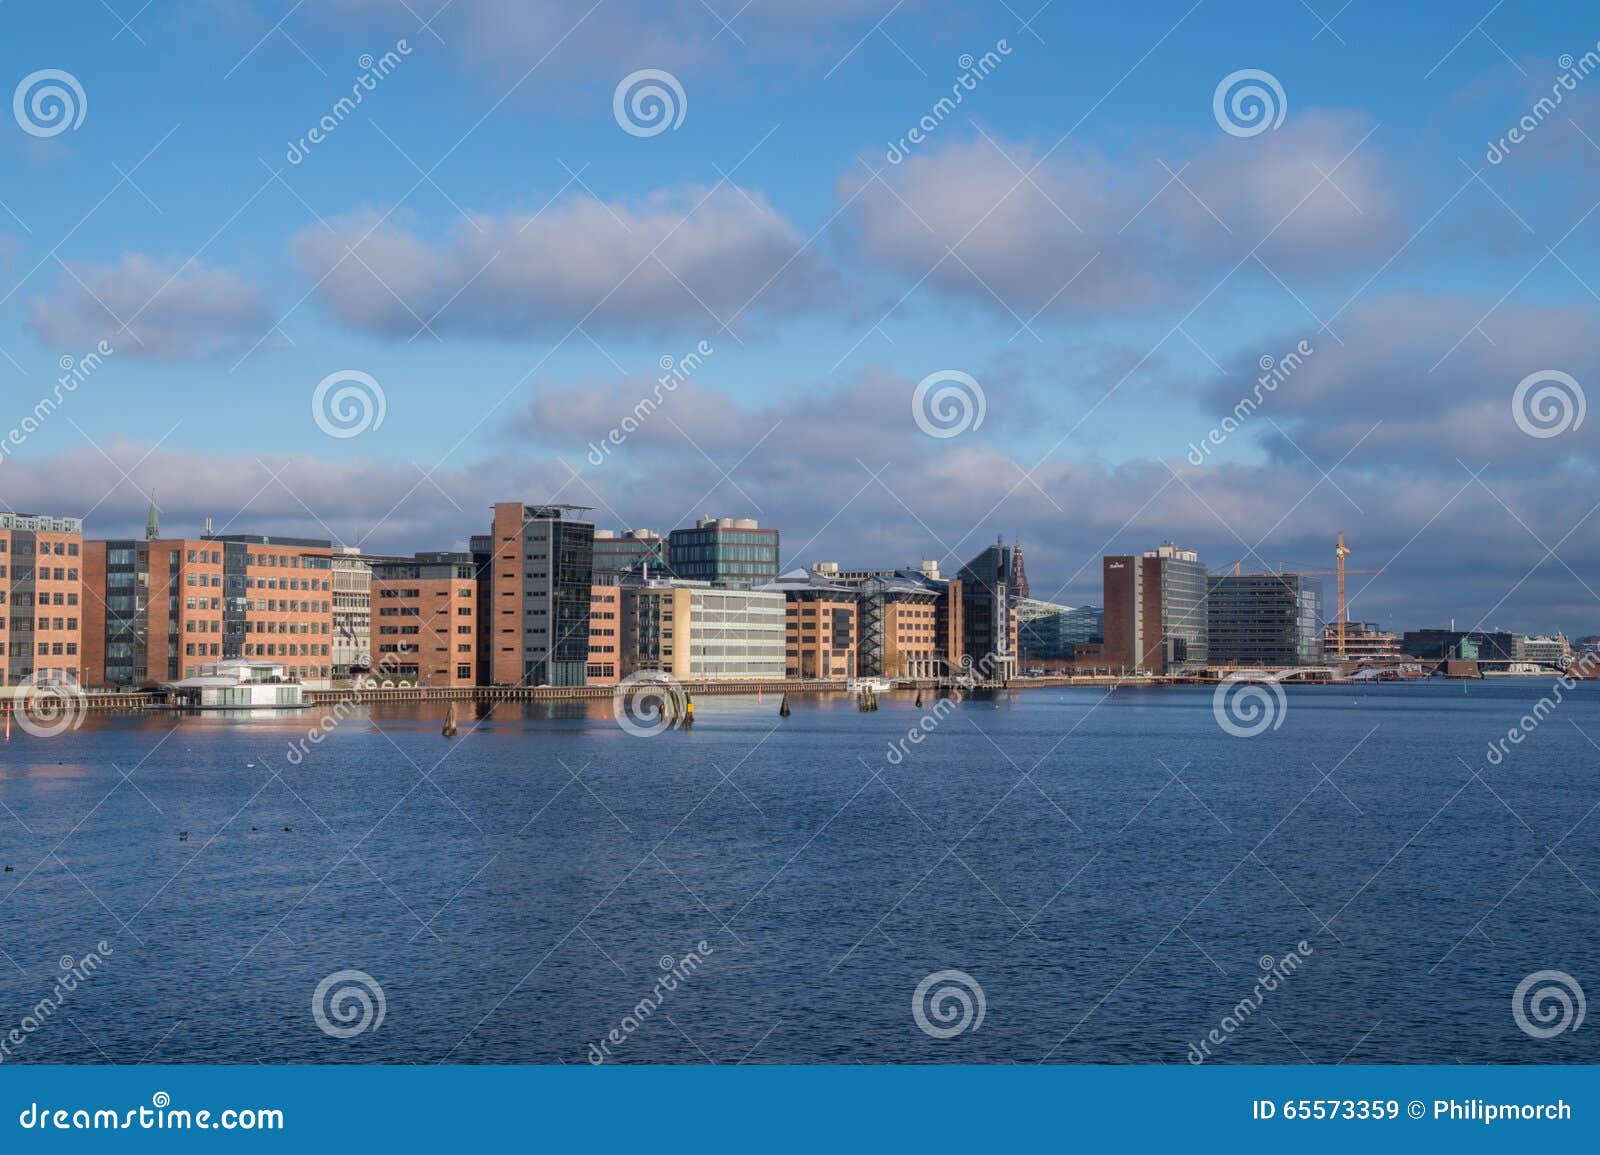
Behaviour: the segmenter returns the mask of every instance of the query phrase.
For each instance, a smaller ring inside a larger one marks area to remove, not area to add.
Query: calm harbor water
[[[1557,968],[1600,990],[1600,685],[1580,686],[1497,766],[1485,754],[1549,690],[1549,679],[1478,683],[1288,689],[1279,728],[1241,739],[1218,726],[1209,689],[1039,690],[956,704],[902,757],[888,752],[928,711],[895,694],[869,715],[842,701],[796,698],[785,720],[775,698],[700,698],[694,730],[634,738],[609,718],[610,703],[504,704],[448,742],[438,734],[445,707],[371,708],[344,721],[302,759],[288,755],[320,713],[253,719],[106,716],[50,740],[16,732],[0,754],[0,1035],[32,1015],[71,959],[107,945],[104,964],[5,1056],[23,1062],[584,1062],[613,1029],[612,1062],[1185,1062],[1191,1047],[1233,1015],[1211,1055],[1223,1062],[1600,1062],[1600,1022],[1541,1041],[1518,1029],[1511,995],[1526,974]],[[311,996],[324,977],[347,968],[369,973],[384,991],[382,1024],[345,1040],[317,1028]],[[911,1013],[918,982],[946,968],[967,972],[984,991],[983,1021],[952,1039],[931,1038]],[[1304,942],[1299,968],[1238,1017],[1264,973]],[[662,993],[662,965],[698,952],[699,969]]]

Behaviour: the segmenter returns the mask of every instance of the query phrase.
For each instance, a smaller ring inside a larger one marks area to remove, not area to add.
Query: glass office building
[[[1211,578],[1207,604],[1209,661],[1215,665],[1287,667],[1321,664],[1323,660],[1321,583],[1317,579],[1291,573],[1229,574]]]
[[[668,561],[674,576],[688,581],[703,581],[720,588],[751,589],[774,582],[778,576],[779,554],[779,532],[775,529],[762,529],[754,519],[704,518],[693,527],[672,530],[669,536]]]

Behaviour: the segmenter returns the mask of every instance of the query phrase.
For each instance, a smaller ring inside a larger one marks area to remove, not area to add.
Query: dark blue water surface
[[[1521,681],[1289,689],[1281,727],[1241,739],[1218,726],[1209,689],[1035,690],[955,705],[897,765],[887,750],[927,713],[899,694],[866,715],[848,701],[796,698],[786,720],[773,699],[701,697],[694,730],[635,738],[609,719],[610,703],[500,705],[481,725],[467,708],[458,740],[439,736],[443,707],[372,708],[344,721],[297,765],[287,753],[319,713],[255,719],[100,716],[49,740],[15,732],[0,758],[0,982],[0,1037],[53,991],[61,959],[109,946],[103,965],[6,1056],[6,1062],[586,1062],[592,1044],[619,1028],[616,1062],[1180,1062],[1254,990],[1263,966],[1307,944],[1301,964],[1211,1051],[1218,1062],[1567,1062],[1600,1060],[1600,1019],[1546,1041],[1524,1034],[1511,1013],[1514,988],[1530,972],[1560,969],[1600,997],[1600,685],[1580,686],[1497,766],[1485,754],[1551,686]],[[982,1024],[951,1039],[934,1039],[913,1020],[912,994],[923,977],[948,968],[967,972],[985,992]],[[367,971],[385,992],[382,1024],[348,1040],[321,1031],[311,1011],[318,982],[343,969]],[[702,965],[634,1028],[624,1024],[664,971],[703,941]]]

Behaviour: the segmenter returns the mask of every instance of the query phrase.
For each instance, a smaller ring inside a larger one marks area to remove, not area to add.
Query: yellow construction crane
[[[1345,559],[1354,551],[1347,547],[1341,529],[1337,536],[1335,548],[1335,569],[1323,569],[1292,567],[1290,572],[1310,576],[1336,576],[1336,655],[1342,659],[1346,652],[1347,603],[1345,579],[1347,574],[1378,574],[1384,572],[1383,568],[1367,569],[1355,569],[1347,568]],[[1237,576],[1241,571],[1241,561],[1235,561],[1232,571]],[[1285,572],[1280,564],[1279,573]]]
[[[1331,572],[1336,578],[1336,655],[1342,659],[1346,653],[1346,633],[1347,619],[1346,574],[1381,574],[1384,568],[1366,569],[1353,569],[1346,566],[1346,559],[1353,551],[1347,547],[1342,530],[1337,535],[1335,550],[1335,570],[1301,570],[1295,572],[1326,576]]]

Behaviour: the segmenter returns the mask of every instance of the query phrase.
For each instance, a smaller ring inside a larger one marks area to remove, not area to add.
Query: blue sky
[[[1404,627],[1446,622],[1600,633],[1592,424],[1529,437],[1510,408],[1518,381],[1547,370],[1594,382],[1600,77],[1583,76],[1497,164],[1485,154],[1597,45],[1600,23],[1582,4],[1166,3],[1112,6],[692,0],[688,3],[341,0],[59,4],[0,5],[5,86],[46,68],[71,73],[87,104],[81,125],[51,136],[0,123],[0,435],[50,392],[59,361],[108,340],[115,353],[0,459],[0,498],[10,507],[89,516],[91,534],[129,532],[155,489],[168,524],[319,534],[385,551],[449,547],[482,529],[489,501],[552,497],[595,506],[599,525],[668,528],[705,513],[758,517],[783,529],[788,563],[906,564],[928,555],[953,568],[999,534],[1022,533],[1037,594],[1098,602],[1098,554],[1144,549],[1169,536],[1200,548],[1212,566],[1328,565],[1338,529],[1382,575],[1362,589],[1354,614]],[[310,410],[317,383],[345,369],[370,375],[384,394],[383,424],[346,438],[325,435]],[[984,423],[949,437],[930,437],[912,419],[916,383],[946,369],[970,374],[984,397]],[[628,134],[612,113],[618,83],[641,68],[670,72],[685,94],[682,123],[654,136]],[[1218,82],[1243,68],[1268,72],[1283,92],[1281,123],[1252,136],[1227,132],[1213,110]],[[715,351],[597,466],[585,454],[650,394],[659,363],[706,341]],[[1255,387],[1259,361],[1304,343],[1314,350],[1196,465],[1188,455]],[[899,164],[885,156],[963,75],[962,55],[989,51],[997,63]],[[286,155],[386,51],[398,62],[297,164]]]

